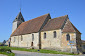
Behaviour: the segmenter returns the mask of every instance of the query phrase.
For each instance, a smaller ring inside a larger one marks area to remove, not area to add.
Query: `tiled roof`
[[[61,17],[58,17],[53,19],[51,19],[47,23],[43,28],[41,31],[49,31],[50,30],[62,29],[62,32],[77,32],[77,33],[81,33],[77,30],[77,28],[69,21],[68,15],[62,16]],[[62,29],[63,28],[63,29]]]
[[[50,19],[47,24],[43,27],[42,31],[45,31],[58,29],[62,28],[63,25],[65,21],[68,17],[68,15],[63,16],[52,19]]]
[[[46,19],[48,18],[49,14],[48,14],[41,16],[31,20],[21,23],[20,26],[10,35],[13,36],[20,35],[32,33],[39,32],[39,30],[44,31],[54,30],[58,29],[62,29],[62,32],[75,32],[80,33],[74,25],[69,21],[68,16],[68,15],[63,16],[52,19],[49,18],[49,22],[48,20],[46,24],[45,23]],[[43,25],[44,23],[45,25],[46,26]],[[43,26],[45,27],[42,27]]]
[[[47,18],[49,15],[50,14],[45,14],[45,15],[38,17],[28,21],[21,23],[20,26],[10,35],[13,36],[25,34],[37,32],[39,31],[44,22]]]
[[[75,32],[80,33],[77,29],[69,20],[68,18],[67,21],[68,22],[66,22],[64,27],[62,31],[63,32]]]

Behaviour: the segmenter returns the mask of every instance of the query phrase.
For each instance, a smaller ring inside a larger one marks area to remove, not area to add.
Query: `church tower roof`
[[[13,22],[22,20],[24,23],[24,19],[22,15],[21,11],[20,11],[16,18],[15,18]]]

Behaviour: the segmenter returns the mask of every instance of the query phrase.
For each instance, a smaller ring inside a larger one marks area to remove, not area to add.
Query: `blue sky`
[[[26,21],[37,17],[45,14],[50,13],[51,17],[53,18],[66,15],[68,14],[69,16],[70,21],[74,24],[75,27],[82,33],[81,38],[83,40],[85,40],[85,24],[84,26],[85,22],[85,0],[21,0],[22,5],[21,7],[21,11],[25,20]],[[20,0],[0,0],[0,42],[4,40],[6,40],[10,37],[12,30],[12,23],[15,18],[19,12],[20,10]]]

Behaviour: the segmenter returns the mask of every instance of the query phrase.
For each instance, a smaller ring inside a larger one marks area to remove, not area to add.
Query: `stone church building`
[[[25,21],[21,13],[20,11],[19,13],[16,18],[15,18],[13,22],[12,33],[10,37],[10,45],[13,47],[23,47],[30,48],[41,49],[45,49],[56,50],[61,51],[70,52],[71,48],[71,46],[67,44],[69,44],[69,41],[73,41],[75,42],[73,46],[72,45],[73,52],[80,52],[82,51],[81,42],[81,33],[77,29],[70,21],[68,15],[61,16],[56,18],[51,19],[51,18],[50,14],[46,14],[30,20],[29,21]]]

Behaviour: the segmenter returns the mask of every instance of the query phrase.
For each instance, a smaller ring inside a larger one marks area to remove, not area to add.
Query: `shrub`
[[[11,49],[3,48],[2,49],[1,47],[0,52],[11,52]]]

